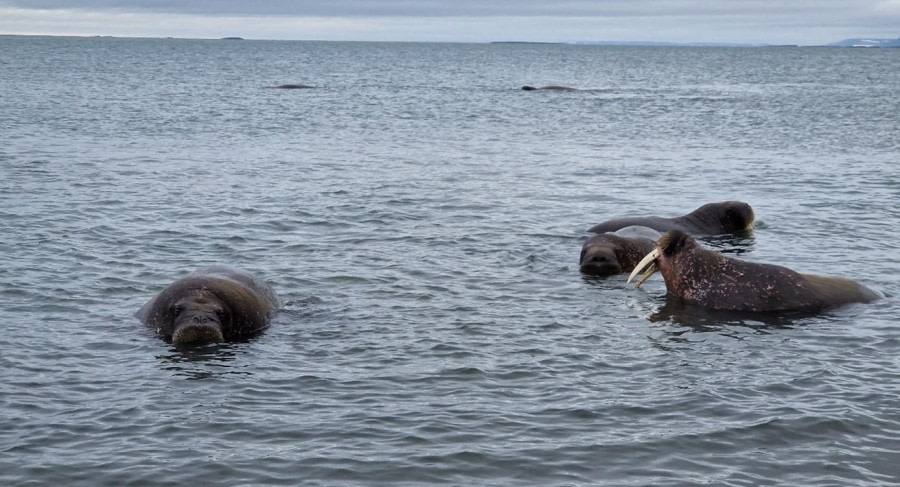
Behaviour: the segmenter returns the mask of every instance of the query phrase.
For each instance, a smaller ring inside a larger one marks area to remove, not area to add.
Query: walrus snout
[[[621,266],[615,256],[609,252],[598,251],[593,253],[588,252],[582,260],[580,264],[580,268],[581,272],[589,275],[606,276],[617,274],[623,271]]]
[[[628,284],[639,274],[643,271],[643,272],[634,286],[639,287],[655,273],[659,270],[657,260],[660,256],[660,253],[658,249],[653,249],[636,265],[625,283]]]
[[[755,222],[755,213],[750,205],[742,202],[734,202],[732,207],[727,210],[723,222],[725,229],[732,232],[749,231],[753,230]]]
[[[211,343],[223,342],[224,338],[221,327],[214,323],[198,323],[200,324],[191,323],[179,328],[173,333],[172,340],[172,344],[188,344]]]
[[[204,314],[192,314],[180,317],[176,320],[172,340],[172,344],[189,344],[219,342],[224,342],[224,336],[220,322],[215,316]]]

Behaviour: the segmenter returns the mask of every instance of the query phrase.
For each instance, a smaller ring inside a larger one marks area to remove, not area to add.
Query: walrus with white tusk
[[[692,237],[680,230],[673,230],[663,235],[658,241],[656,247],[638,263],[628,278],[628,284],[639,274],[638,287],[658,270],[663,276],[668,294],[681,299],[686,303],[716,310],[769,312],[776,311],[817,311],[852,303],[867,303],[882,298],[878,293],[850,279],[803,274],[778,265],[755,263],[727,257],[717,252],[705,249]]]

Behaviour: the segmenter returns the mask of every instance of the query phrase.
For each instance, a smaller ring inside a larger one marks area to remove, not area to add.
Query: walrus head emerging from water
[[[191,344],[232,341],[246,339],[263,330],[277,311],[278,300],[273,290],[265,283],[246,272],[221,266],[213,266],[196,271],[174,282],[145,304],[137,313],[138,318],[157,332],[160,336],[174,344]]]
[[[608,276],[631,271],[644,255],[655,247],[655,243],[652,239],[637,237],[631,238],[609,233],[594,235],[585,242],[582,248],[580,258],[580,270],[583,274],[595,276]]]
[[[708,229],[714,230],[718,233],[733,233],[752,230],[755,219],[755,215],[752,208],[749,204],[738,201],[724,201],[726,202],[710,203],[703,205],[692,212],[682,217],[686,222],[704,230]],[[721,226],[721,232],[717,225]]]
[[[852,280],[836,277],[828,277],[799,273],[782,266],[749,262],[727,257],[717,252],[703,249],[697,241],[682,231],[672,230],[658,240],[656,247],[637,264],[628,279],[629,284],[636,275],[643,273],[635,284],[639,286],[658,270],[663,276],[668,294],[681,299],[687,303],[718,310],[743,311],[816,311],[855,302],[870,302],[880,298],[879,294]]]
[[[190,291],[171,305],[171,312],[174,317],[171,329],[166,331],[163,335],[170,336],[173,343],[220,342],[225,341],[223,330],[232,328],[230,321],[232,317],[232,313],[228,306],[219,298],[205,289],[196,289]]]

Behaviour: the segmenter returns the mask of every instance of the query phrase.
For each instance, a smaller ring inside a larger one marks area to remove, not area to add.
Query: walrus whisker
[[[659,256],[659,249],[654,249],[646,255],[635,267],[627,279],[626,284],[630,284],[633,278],[642,271],[646,269],[644,273],[636,283],[636,287],[640,287],[640,285],[648,279],[651,275],[657,271],[657,267],[655,261]]]

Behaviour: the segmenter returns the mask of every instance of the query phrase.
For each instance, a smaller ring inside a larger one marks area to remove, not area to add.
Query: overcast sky
[[[209,1],[177,0],[0,0],[0,34],[99,35],[121,36],[215,38],[237,36],[252,39],[487,42],[511,40],[553,42],[590,41],[646,41],[756,43],[813,45],[829,43],[852,37],[900,38],[900,0],[292,0],[231,0]]]

